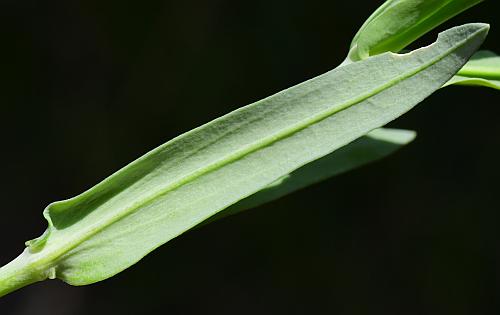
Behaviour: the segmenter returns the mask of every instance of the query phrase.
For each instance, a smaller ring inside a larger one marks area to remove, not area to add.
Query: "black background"
[[[481,88],[453,87],[439,91],[390,126],[418,130],[418,140],[389,158],[308,188],[280,200],[193,231],[166,244],[128,270],[108,280],[87,287],[72,287],[58,281],[47,281],[23,289],[0,299],[0,314],[452,314],[498,314],[498,240],[499,178],[500,92]],[[0,226],[0,264],[6,263],[22,251],[24,241],[42,234],[46,224],[40,214],[46,204],[78,194],[137,157],[177,135],[239,107],[327,71],[342,62],[353,34],[381,1],[163,1],[99,0],[71,1],[0,0],[1,67],[0,88],[2,159]],[[495,1],[487,1],[439,28],[483,20],[493,25],[485,47],[500,52],[500,4]],[[437,36],[435,32],[421,40],[416,46],[430,43]]]

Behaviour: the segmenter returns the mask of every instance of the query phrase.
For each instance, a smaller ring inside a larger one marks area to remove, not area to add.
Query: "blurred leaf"
[[[447,82],[445,86],[454,85],[474,86],[478,86],[487,87],[495,89],[500,90],[500,80],[493,80],[489,79],[475,78],[460,76],[457,75],[452,78],[449,82]]]
[[[352,61],[359,61],[375,55],[389,51],[394,52],[398,52],[428,32],[449,19],[471,7],[483,1],[482,0],[388,0],[374,12],[362,26],[353,39],[348,57]]]
[[[457,85],[484,86],[500,90],[500,56],[490,51],[478,51],[458,73],[455,77],[446,84],[446,86],[454,84]]]

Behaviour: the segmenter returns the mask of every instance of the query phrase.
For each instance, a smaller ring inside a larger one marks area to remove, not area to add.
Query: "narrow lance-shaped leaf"
[[[460,85],[481,86],[488,87],[500,90],[500,57],[493,52],[489,51],[479,51],[469,61],[446,85]]]
[[[288,194],[308,186],[375,161],[387,156],[414,140],[416,132],[410,130],[406,130],[385,128],[378,128],[349,144],[319,159],[314,161],[279,179],[260,191],[242,200],[217,214],[202,224],[210,222],[256,207],[284,196]]]
[[[442,33],[435,44],[404,55],[387,53],[341,67],[229,114],[180,136],[145,155],[86,192],[72,199],[51,204],[43,212],[49,223],[46,233],[38,239],[28,243],[28,248],[15,260],[0,270],[0,296],[27,284],[47,278],[58,278],[73,285],[84,285],[108,278],[135,263],[154,249],[238,201],[247,197],[306,164],[328,154],[405,113],[448,81],[466,62],[483,41],[489,28],[486,24],[467,24]]]
[[[454,16],[483,1],[481,0],[388,0],[371,15],[362,26],[353,39],[347,61],[355,61],[362,60],[375,55],[389,51],[398,52],[425,34]]]

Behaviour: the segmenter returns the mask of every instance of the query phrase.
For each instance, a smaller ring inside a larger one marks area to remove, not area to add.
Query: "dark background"
[[[499,196],[500,92],[481,88],[453,87],[438,92],[390,126],[418,130],[418,140],[387,159],[308,188],[280,200],[193,231],[171,241],[128,270],[108,280],[87,287],[72,287],[57,281],[47,281],[26,288],[0,299],[0,314],[396,314],[499,314],[498,289]],[[232,110],[331,69],[343,60],[353,34],[381,1],[165,1],[96,0],[64,1],[0,0],[0,90],[2,162],[0,225],[0,265],[8,262],[23,250],[23,241],[39,236],[47,226],[40,214],[47,203],[76,195],[147,151],[177,135]],[[475,21],[492,22],[492,30],[484,47],[500,52],[500,3],[489,0],[440,28]],[[426,45],[435,38],[436,32],[418,42]]]

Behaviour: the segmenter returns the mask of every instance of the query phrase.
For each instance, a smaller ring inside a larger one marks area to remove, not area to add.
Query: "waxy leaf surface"
[[[343,66],[226,115],[180,136],[152,151],[79,196],[49,205],[44,213],[49,223],[46,233],[38,239],[28,243],[28,247],[22,255],[0,270],[0,296],[30,282],[56,277],[73,285],[83,285],[106,279],[134,264],[151,251],[235,203],[263,189],[287,174],[344,146],[374,129],[382,126],[405,113],[447,82],[466,62],[483,41],[489,28],[486,24],[467,24],[441,33],[436,44],[402,55],[387,53]]]

